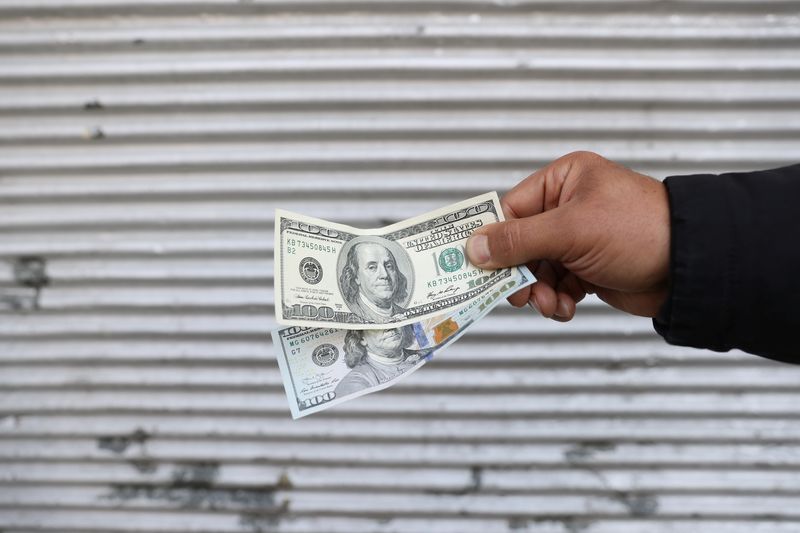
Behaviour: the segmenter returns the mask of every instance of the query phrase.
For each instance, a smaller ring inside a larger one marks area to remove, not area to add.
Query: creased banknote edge
[[[298,418],[298,414],[296,397],[291,395],[287,384],[292,382],[290,371],[288,367],[288,362],[283,354],[282,345],[279,336],[279,331],[284,328],[276,328],[271,331],[271,336],[273,344],[273,348],[276,360],[277,360],[283,384],[284,391],[286,396],[293,419]]]
[[[292,217],[306,219],[310,220],[314,225],[323,225],[348,233],[353,233],[359,235],[377,235],[385,233],[390,233],[408,226],[412,226],[430,219],[432,214],[438,212],[456,210],[483,201],[492,200],[500,207],[500,201],[497,191],[490,191],[468,199],[462,200],[453,204],[446,205],[419,215],[382,227],[376,228],[358,228],[344,224],[330,221],[299,213],[277,208],[275,216],[275,224],[278,225],[279,217],[288,218]],[[501,209],[498,215],[501,220],[505,220]]]
[[[277,322],[282,324],[281,318],[283,302],[281,297],[283,268],[279,256],[280,243],[281,239],[280,223],[281,215],[284,211],[280,209],[275,209],[274,221],[273,266],[273,304],[275,317]]]
[[[276,356],[283,380],[284,388],[292,417],[294,420],[320,412],[371,393],[383,390],[403,380],[431,361],[432,356],[440,353],[466,334],[470,328],[468,327],[459,332],[438,348],[425,359],[406,372],[394,379],[383,384],[377,385],[332,401],[315,408],[299,411],[296,399],[286,385],[291,382],[291,376],[288,368],[288,361],[285,361],[278,333],[281,328],[276,328],[271,332]],[[506,298],[511,294],[534,283],[536,279],[532,272],[524,265],[519,266],[520,276],[526,278],[523,282],[513,288],[506,291],[499,297],[487,306],[486,310],[478,317],[480,321],[491,312]]]

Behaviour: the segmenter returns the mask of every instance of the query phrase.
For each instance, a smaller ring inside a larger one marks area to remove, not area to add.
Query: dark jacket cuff
[[[654,320],[656,329],[669,343],[721,351],[735,348],[781,361],[800,363],[800,343],[796,334],[800,329],[800,315],[796,307],[800,294],[800,211],[797,206],[800,198],[800,164],[771,170],[717,175],[672,176],[665,180],[669,196],[671,219],[670,291],[667,302]]]
[[[741,225],[748,223],[746,199],[721,176],[711,175],[671,176],[665,180],[669,198],[671,223],[670,284],[669,297],[654,321],[654,327],[669,343],[726,352],[732,348],[730,334],[735,322],[729,304],[741,262],[737,256],[737,241]]]

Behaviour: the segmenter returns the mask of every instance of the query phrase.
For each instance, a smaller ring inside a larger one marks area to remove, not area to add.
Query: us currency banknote
[[[275,247],[275,279],[276,319],[279,324],[312,327],[331,327],[343,329],[382,329],[407,325],[454,310],[512,280],[521,273],[516,267],[495,272],[483,270],[471,264],[466,257],[465,243],[474,230],[484,225],[503,220],[503,214],[495,191],[380,229],[363,230],[280,210],[276,210]]]
[[[507,296],[535,281],[526,267],[511,272],[511,278],[504,277],[504,281],[458,309],[419,321],[409,325],[380,330],[349,330],[337,328],[311,328],[296,326],[278,328],[271,333],[293,419],[299,418],[334,406],[348,400],[388,387],[420,368],[438,352],[459,338],[475,323]]]

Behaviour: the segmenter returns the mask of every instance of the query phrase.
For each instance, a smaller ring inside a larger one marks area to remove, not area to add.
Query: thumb
[[[475,231],[466,244],[467,255],[473,264],[484,269],[496,269],[523,264],[542,259],[559,260],[568,252],[570,246],[569,239],[565,238],[570,232],[564,230],[560,214],[558,208],[532,216],[490,224]]]

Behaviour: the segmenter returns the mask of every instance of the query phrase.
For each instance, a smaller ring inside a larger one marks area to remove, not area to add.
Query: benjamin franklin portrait
[[[350,311],[370,323],[390,323],[393,316],[404,311],[410,296],[410,283],[413,279],[410,260],[405,252],[397,243],[379,237],[364,236],[355,238],[343,248],[341,253],[345,260],[339,260],[339,285]]]
[[[423,359],[417,354],[410,355],[406,349],[415,343],[412,325],[398,328],[383,330],[347,331],[344,344],[345,361],[351,370],[339,383],[335,390],[336,397],[342,397],[389,381],[406,372]]]

